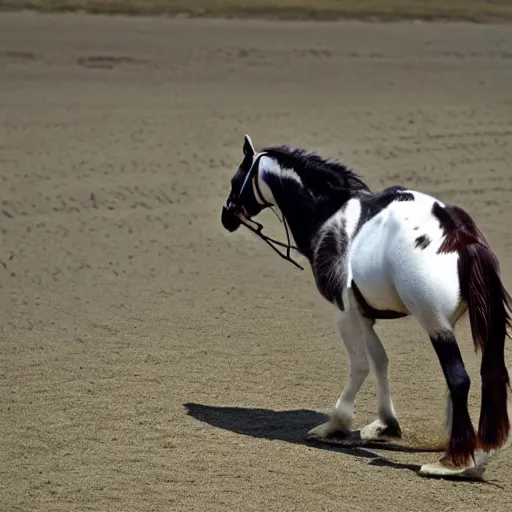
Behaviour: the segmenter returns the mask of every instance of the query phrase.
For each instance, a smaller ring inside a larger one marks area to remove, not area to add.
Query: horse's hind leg
[[[349,432],[354,419],[354,407],[356,397],[369,372],[369,364],[367,358],[364,339],[358,316],[359,312],[348,304],[344,311],[338,311],[338,328],[350,360],[350,370],[348,380],[342,392],[337,401],[329,421],[314,428],[308,432],[308,437],[325,438],[332,436],[346,436]]]
[[[457,277],[456,266],[453,267],[452,273],[446,272],[445,280],[422,280],[420,276],[410,280],[415,286],[406,286],[407,282],[398,289],[400,296],[410,312],[418,321],[429,336],[443,372],[450,396],[446,411],[446,424],[449,430],[449,439],[445,453],[437,463],[422,466],[420,473],[429,476],[439,476],[444,475],[480,477],[483,469],[475,453],[477,442],[476,434],[468,410],[468,396],[471,383],[463,361],[453,330],[459,316],[460,306],[459,287],[456,281]]]
[[[475,466],[475,452],[477,444],[476,434],[468,410],[468,395],[470,387],[470,378],[464,366],[459,348],[453,332],[447,328],[443,328],[430,333],[431,342],[440,362],[450,393],[452,414],[448,419],[451,424],[449,442],[446,452],[438,463],[425,465],[421,470],[422,474],[431,475],[455,473]]]

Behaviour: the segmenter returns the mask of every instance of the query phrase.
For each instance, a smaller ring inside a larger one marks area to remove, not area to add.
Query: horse
[[[287,145],[270,146],[257,151],[249,135],[244,136],[242,161],[231,180],[231,189],[222,210],[221,223],[226,230],[233,232],[243,225],[260,237],[285,259],[303,269],[290,255],[296,252],[309,263],[318,292],[335,307],[339,332],[349,358],[350,368],[348,379],[327,421],[309,430],[308,437],[318,439],[349,437],[355,416],[354,408],[357,395],[371,368],[377,384],[378,418],[360,430],[361,440],[387,441],[401,439],[402,433],[389,388],[387,352],[374,329],[376,321],[413,316],[428,335],[443,372],[448,390],[446,417],[448,439],[442,455],[437,462],[421,465],[420,474],[426,476],[461,475],[486,465],[489,454],[503,447],[509,441],[510,423],[507,411],[509,380],[504,351],[507,329],[511,327],[511,298],[503,283],[497,258],[471,216],[460,207],[446,204],[428,194],[395,185],[374,193],[358,174],[338,161]],[[468,395],[471,383],[454,334],[455,325],[467,312],[469,317],[475,351],[481,354],[481,403],[478,430],[474,428],[468,410]],[[278,209],[288,238],[287,244],[264,235],[262,225],[253,219],[266,208]]]

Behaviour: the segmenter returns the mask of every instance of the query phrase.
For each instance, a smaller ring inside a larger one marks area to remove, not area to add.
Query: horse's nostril
[[[224,228],[231,232],[235,231],[241,224],[240,220],[233,210],[228,209],[225,207],[223,207],[221,219]]]

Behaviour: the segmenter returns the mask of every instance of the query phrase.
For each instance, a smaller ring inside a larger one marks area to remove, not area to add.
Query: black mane
[[[323,158],[317,154],[283,145],[264,148],[266,155],[276,160],[282,169],[292,169],[301,180],[302,186],[293,179],[283,179],[280,173],[268,173],[265,178],[282,213],[287,220],[299,251],[311,260],[313,253],[313,240],[321,225],[350,199],[370,194],[369,188],[359,176],[340,163]]]
[[[264,148],[268,156],[276,159],[282,167],[293,169],[301,179],[305,187],[311,191],[313,195],[333,199],[338,197],[343,201],[347,201],[347,196],[351,197],[370,192],[368,185],[356,173],[339,162],[326,159],[314,153],[299,148],[295,148],[285,145]]]

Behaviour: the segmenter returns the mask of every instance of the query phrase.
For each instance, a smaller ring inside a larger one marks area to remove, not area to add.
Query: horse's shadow
[[[192,403],[186,403],[187,414],[192,417],[207,424],[239,434],[257,438],[282,441],[314,447],[320,449],[338,452],[351,456],[370,459],[369,464],[391,468],[409,470],[417,473],[421,469],[420,465],[395,462],[370,450],[365,447],[328,444],[316,441],[307,440],[305,434],[310,428],[327,420],[327,416],[318,412],[302,409],[298,410],[278,411],[266,409],[231,407],[218,407]],[[380,448],[386,448],[381,444]],[[403,451],[408,451],[405,447]]]

